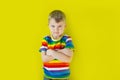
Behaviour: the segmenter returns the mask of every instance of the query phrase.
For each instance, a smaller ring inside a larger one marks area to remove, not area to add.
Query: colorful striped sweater
[[[54,59],[54,60],[47,62],[42,63],[44,64],[43,70],[44,68],[44,76],[48,78],[55,79],[65,79],[69,78],[70,74],[69,64],[70,66],[70,64],[66,62],[63,62],[57,59]],[[42,42],[42,46],[41,46],[39,51],[42,53],[42,52],[46,52],[48,48],[49,49],[54,49],[52,50],[61,49],[68,48],[73,49],[74,47],[74,45],[73,45],[71,37],[67,35],[63,35],[59,40],[53,40],[51,36],[46,36],[44,37]]]

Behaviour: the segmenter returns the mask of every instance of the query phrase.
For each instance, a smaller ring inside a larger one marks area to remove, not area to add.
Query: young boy
[[[44,37],[42,42],[42,46],[41,46],[39,51],[41,52],[43,64],[44,65],[43,70],[44,68],[44,80],[68,80],[70,75],[70,68],[69,68],[71,60],[72,60],[73,52],[74,45],[73,45],[71,37],[65,34],[64,35],[64,30],[66,27],[66,20],[65,16],[63,12],[59,10],[55,10],[53,11],[49,14],[49,18],[48,20],[50,32],[51,32],[50,35],[48,35]]]

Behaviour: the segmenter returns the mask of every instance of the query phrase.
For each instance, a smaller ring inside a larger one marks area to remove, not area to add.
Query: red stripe
[[[45,42],[42,42],[43,47],[44,46],[47,46],[48,45],[47,42],[43,41]]]
[[[51,68],[56,67],[68,67],[69,65],[69,63],[44,63],[44,66],[47,67]]]

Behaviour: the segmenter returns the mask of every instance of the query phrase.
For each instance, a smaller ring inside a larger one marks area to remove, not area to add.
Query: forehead
[[[65,24],[65,22],[66,21],[62,20],[58,22],[56,22],[56,20],[52,18],[49,20],[49,24]]]

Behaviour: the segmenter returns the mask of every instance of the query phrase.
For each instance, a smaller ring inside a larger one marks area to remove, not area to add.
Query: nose
[[[58,30],[58,27],[55,27],[55,32],[58,32],[59,28]]]

